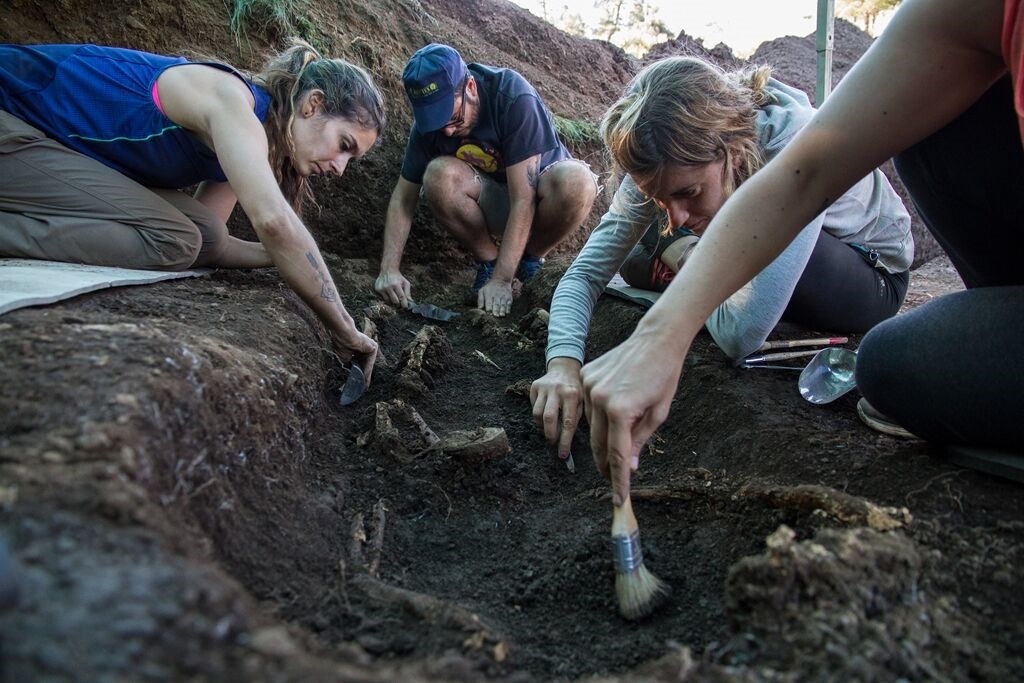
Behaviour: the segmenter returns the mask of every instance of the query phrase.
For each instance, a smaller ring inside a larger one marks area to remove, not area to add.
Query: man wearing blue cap
[[[505,316],[511,308],[513,277],[525,282],[537,272],[545,254],[578,227],[588,215],[597,191],[596,177],[584,162],[573,159],[558,137],[550,115],[535,89],[517,71],[474,64],[467,65],[456,50],[447,45],[430,44],[416,52],[405,67],[403,81],[414,115],[400,177],[391,197],[386,220],[381,268],[374,288],[384,300],[407,307],[411,301],[411,284],[400,272],[400,263],[419,197],[425,197],[437,221],[473,254],[478,266],[473,288],[479,307],[497,316]]]

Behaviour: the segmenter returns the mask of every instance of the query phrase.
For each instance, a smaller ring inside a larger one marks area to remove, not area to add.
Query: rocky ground
[[[575,445],[576,474],[554,456],[533,424],[522,387],[543,372],[543,310],[568,257],[552,259],[503,321],[488,319],[461,304],[470,272],[453,246],[422,216],[413,243],[410,271],[419,298],[462,312],[452,323],[432,323],[372,301],[380,227],[408,119],[396,82],[403,60],[426,38],[449,40],[482,61],[517,65],[536,83],[559,115],[595,119],[638,65],[610,46],[566,37],[504,2],[392,1],[294,7],[292,22],[326,47],[373,68],[395,104],[392,129],[371,160],[319,192],[325,211],[309,220],[349,309],[376,325],[386,360],[360,402],[342,408],[337,391],[346,377],[316,319],[271,270],[218,272],[209,277],[101,292],[0,317],[0,535],[17,565],[18,601],[0,611],[2,678],[12,681],[609,680],[1012,680],[1020,669],[1023,514],[1018,485],[950,465],[920,442],[895,440],[863,428],[855,415],[855,393],[823,408],[802,401],[791,373],[733,368],[705,334],[694,343],[672,412],[633,481],[648,566],[673,588],[673,599],[647,622],[627,623],[616,614],[609,547],[609,489],[589,464],[585,428]],[[166,51],[190,47],[254,66],[261,43],[234,43],[223,6],[149,1],[128,9],[110,2],[14,0],[0,18],[1,40],[101,40]],[[588,352],[592,357],[621,341],[643,313],[631,304],[609,299],[598,306]],[[934,260],[916,271],[907,304],[916,305],[958,285],[947,263]],[[509,447],[482,451],[453,445],[458,432],[502,428]]]

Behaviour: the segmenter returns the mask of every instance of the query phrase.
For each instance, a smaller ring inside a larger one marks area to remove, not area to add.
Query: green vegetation
[[[305,14],[300,12],[299,6],[302,0],[228,0],[231,9],[230,28],[240,48],[243,40],[250,35],[263,35],[273,40],[277,40],[287,36],[297,35],[317,47],[315,40],[315,24]]]
[[[243,35],[247,33],[271,33],[283,35],[290,32],[291,24],[290,18],[295,0],[232,0],[230,27],[239,45]]]
[[[555,128],[566,144],[574,147],[589,144],[600,145],[600,140],[597,124],[587,121],[566,118],[555,115],[553,119]]]
[[[231,7],[230,28],[240,49],[243,41],[252,35],[259,35],[277,41],[292,36],[300,37],[322,53],[326,53],[323,35],[316,23],[307,13],[307,0],[226,0]]]

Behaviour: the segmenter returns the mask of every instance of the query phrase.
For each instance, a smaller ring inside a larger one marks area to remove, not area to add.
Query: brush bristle
[[[623,617],[630,620],[636,620],[647,616],[652,613],[667,600],[671,592],[669,586],[649,571],[642,563],[635,571],[628,573],[616,573],[615,588],[620,612]]]

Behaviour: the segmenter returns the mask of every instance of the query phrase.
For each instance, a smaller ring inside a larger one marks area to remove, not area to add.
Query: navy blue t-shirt
[[[222,181],[226,179],[215,154],[197,138],[165,116],[153,101],[152,89],[157,78],[165,69],[189,62],[185,58],[159,55],[127,49],[90,45],[0,45],[0,107],[68,147],[95,159],[145,186],[182,189],[205,180]],[[209,63],[214,67],[233,73],[246,82],[256,101],[255,114],[262,122],[265,118],[270,98],[265,90],[247,81],[228,65]]]
[[[432,159],[441,156],[454,156],[467,162],[499,183],[506,183],[505,169],[540,153],[540,169],[572,156],[559,139],[551,117],[533,86],[521,75],[510,69],[490,67],[474,63],[467,66],[477,83],[480,100],[479,119],[469,136],[463,138],[447,137],[441,130],[420,135],[414,122],[407,145],[400,176],[413,183],[421,184],[426,167]]]

